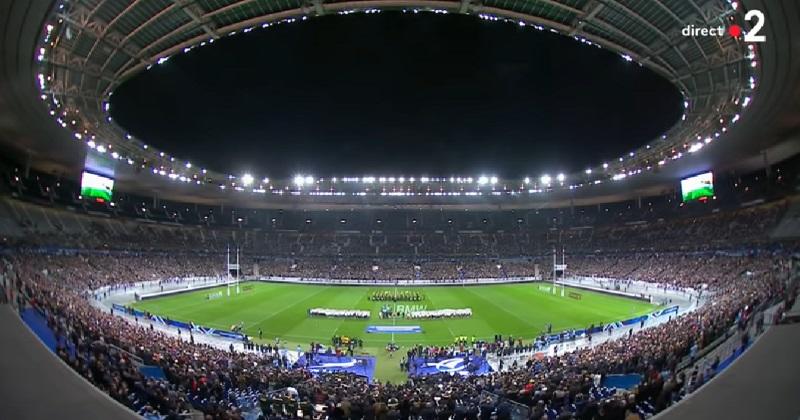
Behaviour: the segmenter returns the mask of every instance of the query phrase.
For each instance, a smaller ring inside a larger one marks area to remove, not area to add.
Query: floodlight
[[[557,175],[557,179],[559,182],[563,182],[565,179],[565,175],[562,173],[560,173]]]
[[[252,184],[254,180],[254,178],[251,174],[247,173],[241,177],[241,179],[243,185],[248,186]]]
[[[545,174],[546,175],[541,176],[540,180],[542,185],[550,185],[552,179],[551,178],[549,175]]]
[[[305,179],[305,183],[310,185],[314,183],[314,177],[310,176],[306,176]]]
[[[294,183],[297,187],[301,187],[303,186],[305,182],[305,178],[301,175],[296,175],[294,178]]]
[[[484,185],[488,183],[489,181],[488,177],[484,176],[480,176],[478,180],[478,184],[480,185]]]

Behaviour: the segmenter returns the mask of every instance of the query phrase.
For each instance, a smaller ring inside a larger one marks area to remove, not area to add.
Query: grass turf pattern
[[[135,303],[135,308],[173,319],[224,330],[242,322],[248,335],[257,337],[259,328],[263,331],[263,342],[278,338],[305,347],[313,340],[328,345],[333,335],[352,336],[363,338],[366,347],[383,347],[392,337],[387,334],[366,334],[367,325],[393,325],[392,319],[379,319],[380,308],[393,302],[376,302],[368,299],[372,292],[388,288],[258,283],[247,283],[254,287],[236,296],[234,287],[228,297],[224,287],[169,296]],[[398,288],[398,290],[417,290],[426,298],[420,302],[396,302],[407,305],[424,305],[426,310],[472,308],[473,316],[469,318],[426,320],[396,319],[396,325],[420,325],[424,333],[395,335],[395,342],[407,346],[419,344],[439,345],[452,343],[456,336],[474,336],[479,339],[491,339],[494,334],[512,335],[530,340],[545,330],[548,323],[553,323],[553,331],[584,328],[590,325],[631,318],[654,310],[655,306],[642,301],[566,288],[581,295],[580,300],[561,295],[560,286],[556,295],[540,289],[540,283],[499,285]],[[306,311],[311,308],[356,309],[372,311],[372,319],[362,320],[309,317]],[[206,295],[223,290],[223,298],[208,300]]]

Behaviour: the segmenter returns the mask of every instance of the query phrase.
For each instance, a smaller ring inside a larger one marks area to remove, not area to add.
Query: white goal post
[[[559,265],[557,257],[558,251],[554,245],[553,250],[553,255],[552,292],[554,295],[557,294],[556,288],[558,283],[558,275],[560,274],[562,278],[566,276],[567,265],[565,261],[565,256],[566,252],[564,246],[561,247],[561,262]],[[565,297],[565,286],[561,283],[561,297]]]
[[[227,249],[227,296],[231,296],[231,284],[235,284],[235,292],[237,295],[240,294],[240,276],[239,249],[237,246],[236,253],[236,258],[235,263],[231,263],[230,246],[228,246]],[[233,272],[235,272],[235,276],[230,275]]]

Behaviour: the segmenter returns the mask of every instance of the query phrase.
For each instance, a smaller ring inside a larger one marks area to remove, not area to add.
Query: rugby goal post
[[[230,296],[231,294],[231,283],[235,284],[235,293],[238,294],[240,293],[240,278],[239,249],[237,246],[236,252],[236,256],[235,263],[231,263],[230,246],[227,246],[227,295]]]
[[[566,273],[567,266],[565,260],[565,247],[562,246],[561,253],[561,264],[558,263],[558,251],[556,247],[553,248],[553,287],[552,287],[554,296],[557,293],[556,289],[557,287],[557,281],[560,275],[561,278],[565,277]],[[561,297],[565,297],[565,287],[562,282],[561,293]]]

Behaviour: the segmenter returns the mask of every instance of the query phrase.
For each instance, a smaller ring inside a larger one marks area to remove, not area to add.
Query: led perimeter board
[[[684,202],[702,199],[706,199],[714,196],[713,177],[712,172],[707,172],[686,178],[681,180],[681,184],[682,198]]]

